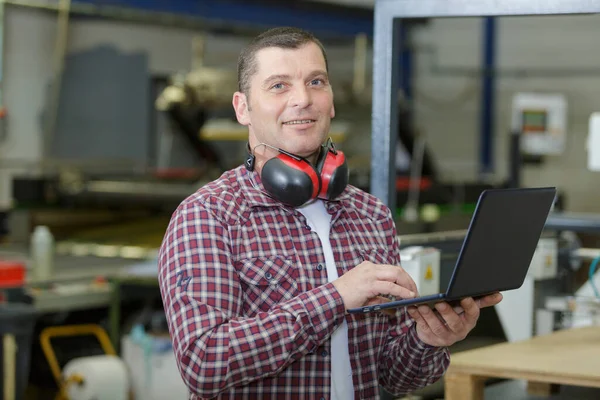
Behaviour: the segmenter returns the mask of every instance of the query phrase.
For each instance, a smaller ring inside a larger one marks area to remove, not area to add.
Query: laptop
[[[479,298],[492,293],[516,289],[522,286],[538,243],[556,196],[556,188],[552,187],[538,188],[490,189],[482,192],[479,198],[446,291],[441,293],[408,299],[402,299],[386,303],[349,309],[349,313],[367,313],[387,309],[426,304],[431,305],[441,302],[453,303],[467,297]]]

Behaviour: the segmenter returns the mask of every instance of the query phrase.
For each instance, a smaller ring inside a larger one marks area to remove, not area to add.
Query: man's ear
[[[232,101],[233,107],[235,111],[237,120],[240,124],[246,126],[250,125],[249,106],[248,108],[247,98],[245,94],[239,91],[234,93]]]

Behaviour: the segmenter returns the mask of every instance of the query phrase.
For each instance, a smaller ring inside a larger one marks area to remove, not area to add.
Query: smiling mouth
[[[282,123],[285,125],[296,125],[307,124],[315,122],[315,120],[309,119],[306,119],[302,120],[295,120]]]

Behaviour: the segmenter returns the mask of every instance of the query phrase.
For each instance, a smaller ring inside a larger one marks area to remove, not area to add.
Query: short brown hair
[[[266,48],[273,47],[288,49],[297,49],[305,44],[312,42],[318,45],[322,52],[325,61],[327,73],[328,71],[328,65],[326,53],[323,44],[311,33],[296,27],[279,27],[270,29],[262,33],[258,36],[246,47],[242,51],[238,59],[237,71],[238,73],[238,90],[248,96],[251,76],[257,72],[256,54],[259,50]]]

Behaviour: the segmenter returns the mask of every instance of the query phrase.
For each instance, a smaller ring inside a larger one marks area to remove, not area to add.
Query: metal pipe
[[[353,88],[354,96],[357,98],[361,98],[364,93],[366,85],[366,76],[367,48],[368,44],[367,35],[362,33],[357,35],[355,39],[354,67]]]
[[[4,104],[4,64],[5,42],[4,38],[6,17],[5,19],[5,0],[0,0],[0,143],[2,143],[6,140],[7,136],[6,125],[6,112]]]
[[[192,71],[202,68],[204,66],[206,39],[204,35],[197,35],[192,40],[192,63],[191,67]]]
[[[494,17],[488,17],[483,20],[484,25],[483,56],[483,67],[485,72],[482,76],[482,83],[480,125],[480,144],[479,148],[480,168],[479,175],[483,178],[494,171],[494,141],[495,131],[494,127],[495,113],[495,78],[492,73],[496,63],[496,21]]]
[[[142,10],[121,5],[112,5],[101,2],[95,4],[82,1],[75,1],[71,7],[71,13],[77,15],[83,15],[99,17],[136,23],[150,23],[156,25],[190,29],[200,29],[204,31],[213,29],[222,32],[244,35],[253,35],[264,30],[266,25],[271,24],[258,21],[252,21],[252,17],[248,15],[248,22],[238,23],[229,19],[225,9],[225,5],[221,6],[219,13],[224,15],[210,16],[190,16],[174,12],[146,10]],[[5,0],[5,3],[14,6],[32,8],[49,11],[58,11],[59,7],[56,1],[46,0]],[[364,31],[372,32],[371,20],[364,19],[352,25],[343,25],[353,33],[356,28],[366,24]],[[331,40],[341,40],[346,44],[349,33],[337,32],[329,30],[324,34]],[[295,8],[290,8],[290,15],[296,18]],[[212,1],[211,5],[219,5],[218,1]],[[292,24],[295,19],[287,23]],[[245,4],[239,0],[239,4]],[[208,6],[204,4],[204,9]]]
[[[402,92],[404,99],[408,106],[409,110],[407,115],[410,120],[407,124],[412,126],[414,111],[413,100],[414,74],[413,39],[413,27],[407,23],[402,23],[400,29],[400,57],[399,61],[401,66],[400,73],[400,79],[399,86]]]
[[[163,26],[176,26],[182,28],[200,28],[205,29],[209,26],[216,28],[229,28],[231,32],[249,33],[250,30],[232,26],[232,25],[219,22],[211,21],[196,17],[186,17],[164,12],[153,12],[130,9],[127,9],[122,7],[106,5],[100,6],[88,3],[76,2],[71,5],[71,14],[88,16],[101,17],[137,23],[151,23]],[[58,12],[60,8],[56,1],[52,2],[47,0],[3,0],[5,4],[12,6],[35,9],[51,12]]]
[[[64,196],[74,201],[112,202],[116,202],[121,205],[126,203],[141,204],[154,204],[163,205],[167,203],[177,204],[194,192],[200,187],[208,183],[208,180],[202,180],[192,183],[158,182],[103,180],[93,180],[89,181],[79,180],[75,176],[75,179],[61,181],[57,189],[60,197]]]
[[[66,170],[76,170],[82,173],[102,173],[106,174],[113,173],[142,174],[154,172],[153,170],[146,167],[141,163],[134,161],[122,159],[109,159],[71,160],[48,160],[40,161],[22,158],[0,158],[0,172],[4,169],[13,169],[17,168],[23,170],[23,173],[31,172],[36,173],[41,170],[48,175],[60,172]]]
[[[591,260],[595,259],[599,257],[600,257],[600,249],[596,248],[580,248],[573,251],[574,256],[580,258],[580,259]]]
[[[113,196],[127,198],[131,198],[146,197],[150,199],[162,200],[164,199],[181,200],[193,193],[198,188],[209,182],[203,181],[189,184],[181,183],[140,182],[124,181],[112,181],[106,180],[104,181],[91,181],[86,184],[83,192],[97,197],[106,196]]]
[[[441,231],[437,232],[425,233],[402,235],[398,236],[401,245],[404,246],[415,244],[423,244],[432,242],[436,242],[449,241],[464,240],[467,234],[467,230],[454,230],[450,231]]]
[[[71,4],[71,0],[60,0],[59,4],[58,17],[57,32],[54,52],[53,67],[54,78],[52,83],[51,92],[44,135],[44,151],[42,155],[42,159],[47,159],[51,157],[52,144],[56,128],[56,124],[59,110],[60,96],[65,60],[67,49],[69,18]]]
[[[422,175],[422,166],[425,149],[425,139],[422,134],[418,134],[415,141],[410,166],[410,183],[407,202],[406,201],[404,219],[409,222],[415,222],[419,219],[418,212],[419,204],[420,186]]]
[[[497,79],[501,78],[508,79],[555,78],[553,79],[568,78],[581,78],[596,77],[600,75],[600,68],[591,66],[571,67],[550,67],[538,66],[516,67],[500,67],[496,66],[490,70],[484,67],[468,67],[453,65],[442,65],[439,59],[438,48],[432,45],[420,45],[414,49],[420,55],[428,58],[429,62],[423,62],[426,66],[428,73],[439,76],[454,77],[481,78],[484,74],[489,74]]]

